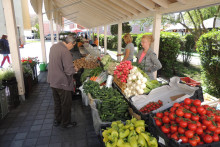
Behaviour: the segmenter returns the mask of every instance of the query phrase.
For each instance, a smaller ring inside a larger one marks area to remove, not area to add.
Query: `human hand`
[[[74,67],[75,72],[78,72],[80,70],[76,67]]]

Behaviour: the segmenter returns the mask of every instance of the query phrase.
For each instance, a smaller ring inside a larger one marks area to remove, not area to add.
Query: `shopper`
[[[162,68],[162,66],[160,62],[157,57],[157,56],[150,47],[152,41],[153,43],[154,39],[153,39],[152,35],[144,35],[141,40],[141,44],[143,48],[143,50],[139,51],[138,55],[137,56],[137,61],[140,65],[141,64],[145,71],[152,80],[154,79],[153,73],[158,70]]]
[[[1,37],[0,42],[1,54],[3,54],[3,60],[2,60],[0,68],[2,68],[4,64],[6,59],[7,59],[7,60],[10,65],[10,60],[9,56],[10,52],[9,45],[7,37],[7,35],[2,35],[2,39]]]
[[[94,38],[94,43],[90,45],[92,45],[94,47],[98,46],[98,39],[96,35]]]
[[[71,122],[71,112],[72,96],[72,92],[74,88],[73,83],[73,76],[78,69],[73,67],[72,57],[70,51],[74,46],[76,43],[75,39],[73,35],[68,35],[64,40],[64,41],[53,45],[50,50],[49,61],[50,61],[48,69],[48,75],[47,80],[51,87],[53,92],[54,104],[54,111],[55,115],[54,126],[57,126],[61,124],[62,127],[67,128],[76,126],[77,122]]]
[[[132,43],[133,39],[131,35],[130,34],[126,34],[123,38],[126,45],[125,49],[123,54],[117,54],[117,56],[121,56],[124,55],[124,57],[122,61],[124,61],[128,60],[133,62],[134,50],[134,44]]]

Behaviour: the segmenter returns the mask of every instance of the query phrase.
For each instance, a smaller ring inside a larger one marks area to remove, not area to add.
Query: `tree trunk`
[[[216,12],[213,22],[213,28],[215,28],[217,15],[220,11],[220,5],[219,5],[217,10],[217,14]]]

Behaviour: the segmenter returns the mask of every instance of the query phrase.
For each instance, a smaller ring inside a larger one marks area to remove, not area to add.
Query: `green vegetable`
[[[129,130],[129,129],[124,130],[126,131],[122,131],[119,133],[119,137],[122,139],[128,136],[130,131]]]
[[[140,147],[145,147],[147,145],[146,141],[142,135],[140,133],[138,136],[138,145],[142,146]]]
[[[130,139],[129,144],[130,142],[131,147],[138,147],[138,144],[135,136],[132,136]]]

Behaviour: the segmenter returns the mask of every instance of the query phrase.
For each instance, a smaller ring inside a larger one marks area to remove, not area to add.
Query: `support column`
[[[98,45],[98,49],[99,47],[99,27],[97,27],[97,33]]]
[[[38,6],[38,15],[37,13],[38,17],[39,24],[40,34],[41,47],[42,51],[42,61],[46,63],[47,63],[46,52],[45,43],[44,32],[43,21],[42,6],[42,0],[37,0]]]
[[[53,20],[51,16],[50,23],[50,27],[51,39],[51,43],[53,46],[54,42],[54,33],[53,24]]]
[[[163,15],[155,13],[154,15],[153,30],[152,34],[153,34],[154,41],[151,46],[152,46],[154,52],[156,53],[157,57],[159,57],[159,51],[160,35],[161,20],[161,16]],[[155,72],[154,75],[155,79],[157,75],[157,72]]]
[[[56,34],[57,44],[59,41],[59,26],[60,25],[56,24]]]
[[[4,11],[5,18],[7,31],[10,48],[11,57],[12,61],[12,67],[15,72],[15,74],[18,84],[18,89],[19,95],[20,95],[22,100],[25,100],[25,95],[24,97],[25,91],[23,75],[23,72],[20,57],[19,46],[17,36],[17,30],[15,18],[14,9],[13,0],[2,0],[3,7]]]
[[[92,28],[92,39],[94,43],[94,28]]]
[[[105,25],[104,28],[104,52],[106,55],[107,51],[107,25]]]
[[[121,54],[122,42],[122,23],[118,23],[118,54]],[[117,59],[120,63],[121,60],[121,56],[118,56]]]

